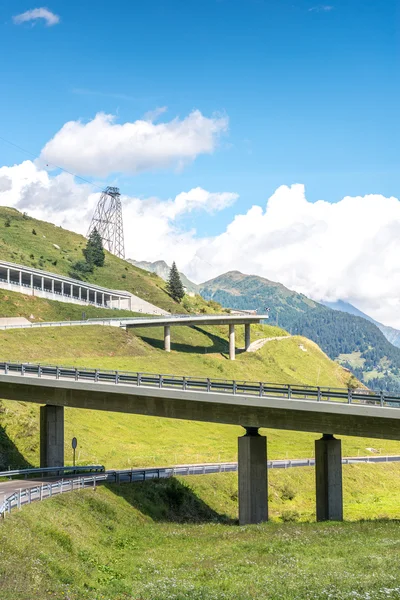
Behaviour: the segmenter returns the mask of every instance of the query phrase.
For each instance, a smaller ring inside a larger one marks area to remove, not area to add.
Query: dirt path
[[[267,338],[262,338],[257,340],[250,344],[249,349],[248,347],[247,352],[254,352],[258,350],[264,346],[267,343],[271,341],[278,340],[289,339],[293,336],[289,335],[287,336],[279,336]]]

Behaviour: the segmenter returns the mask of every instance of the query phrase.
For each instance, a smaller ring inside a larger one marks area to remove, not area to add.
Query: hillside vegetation
[[[304,338],[295,336],[268,342],[257,353],[246,353],[240,350],[244,344],[242,328],[237,327],[237,360],[228,361],[227,327],[172,328],[172,350],[170,354],[163,352],[162,328],[135,330],[131,332],[109,327],[86,326],[57,329],[0,331],[0,355],[9,360],[27,360],[90,367],[235,379],[344,386],[349,382],[350,374],[328,358],[314,343]],[[101,463],[110,468],[138,466],[237,460],[237,438],[243,431],[240,427],[174,420],[96,411],[66,409],[65,457],[68,463],[72,458],[70,441],[74,436],[78,438],[78,460],[80,464]],[[28,464],[39,465],[39,407],[34,404],[27,404],[3,400],[0,409],[0,468]],[[313,455],[314,441],[319,435],[271,430],[268,434],[270,458],[286,458],[309,457]],[[343,453],[348,456],[370,454],[371,447],[383,453],[399,453],[399,444],[391,441],[366,440],[361,438],[344,438]],[[252,339],[276,336],[285,332],[274,327],[260,325],[252,328]]]
[[[76,262],[83,260],[82,250],[85,248],[87,241],[85,237],[46,222],[34,219],[12,208],[0,207],[0,259],[17,263],[69,276],[77,276],[74,266]],[[113,289],[126,290],[166,310],[173,312],[179,312],[180,308],[165,291],[165,282],[156,275],[140,269],[106,251],[106,258],[104,267],[95,267],[93,273],[85,273],[85,280]]]
[[[399,513],[394,500],[400,493],[399,465],[351,465],[344,468],[344,509],[347,519],[376,518],[377,522],[309,523],[314,517],[314,474],[312,468],[269,472],[270,522],[259,526],[237,527],[237,477],[233,474],[180,478],[127,485],[101,487],[56,497],[12,513],[0,526],[0,587],[2,600],[25,600],[51,598],[74,600],[247,600],[266,598],[273,600],[354,600],[393,600],[399,597],[400,545],[399,521],[385,520]]]
[[[289,290],[282,285],[254,275],[246,275],[233,270],[201,285],[199,290],[205,299],[220,302],[224,307],[255,309],[263,312],[266,307],[270,308],[270,322],[281,326],[291,333],[303,335],[319,344],[331,359],[341,361],[345,367],[350,368],[357,377],[373,388],[400,392],[400,348],[393,346],[374,322],[358,316],[330,308],[311,300],[302,294]]]

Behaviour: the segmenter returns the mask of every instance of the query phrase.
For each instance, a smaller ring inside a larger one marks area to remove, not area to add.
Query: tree
[[[185,291],[181,281],[179,273],[177,268],[175,262],[173,262],[170,272],[168,281],[167,286],[167,291],[172,297],[175,301],[180,302],[183,298],[185,294]]]
[[[104,265],[105,253],[103,247],[102,240],[97,230],[93,229],[94,230],[90,233],[86,247],[83,251],[86,261],[90,265],[98,266],[100,267]]]

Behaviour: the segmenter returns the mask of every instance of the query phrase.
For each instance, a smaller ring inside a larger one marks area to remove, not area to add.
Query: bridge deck
[[[393,439],[400,439],[400,410],[395,406],[400,406],[400,397],[371,393],[366,390],[354,393],[344,389],[320,388],[251,382],[240,382],[160,375],[125,373],[34,365],[23,365],[0,363],[0,398],[26,401],[44,404],[139,414],[172,418],[240,425],[246,427],[261,427]]]

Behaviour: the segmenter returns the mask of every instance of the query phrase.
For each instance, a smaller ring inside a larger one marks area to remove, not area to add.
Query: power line
[[[71,172],[56,164],[51,162],[47,162],[45,166],[51,166],[56,168],[64,172],[69,174],[75,178],[79,179],[82,181],[103,191],[103,188],[92,182],[72,172]],[[20,146],[8,140],[1,136],[0,135],[0,140],[16,148],[22,152],[37,159],[36,155],[32,152],[23,148]]]

